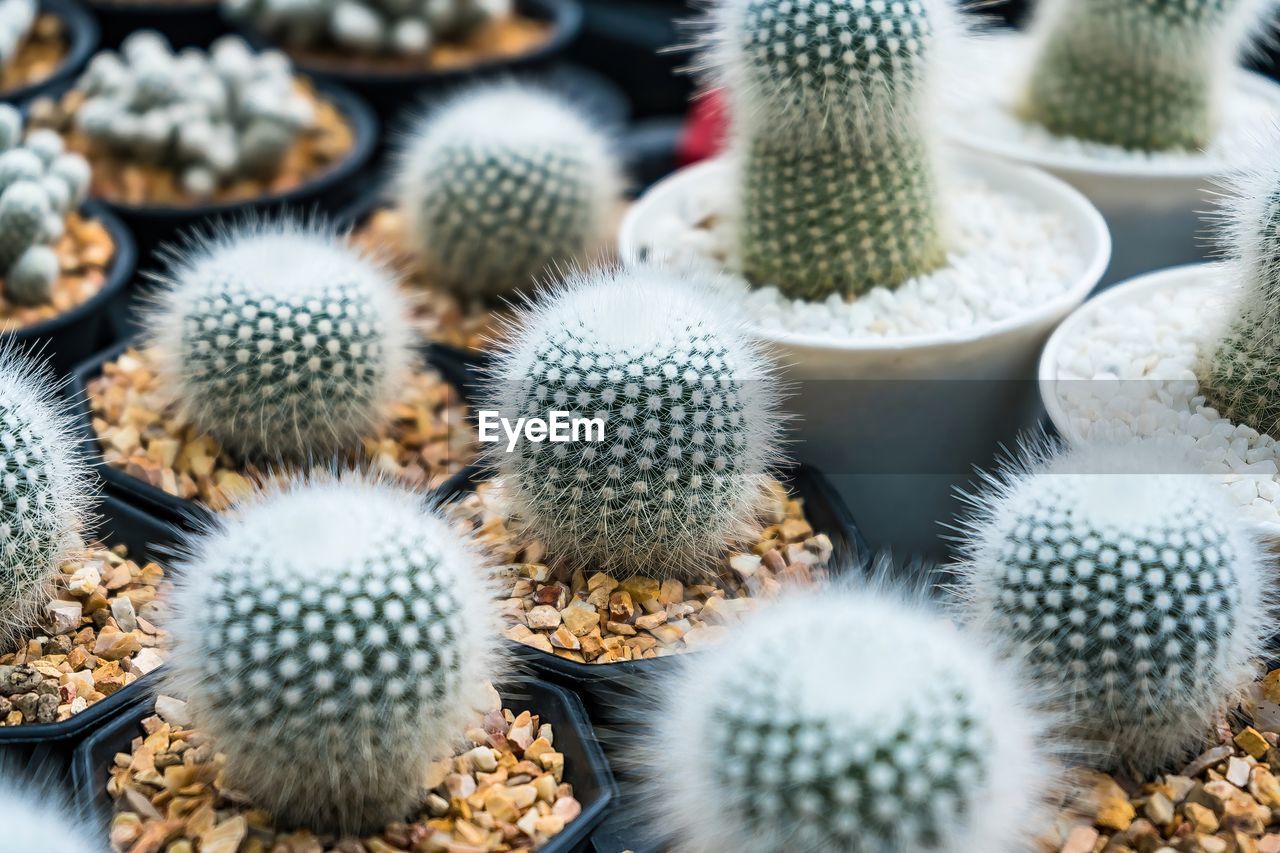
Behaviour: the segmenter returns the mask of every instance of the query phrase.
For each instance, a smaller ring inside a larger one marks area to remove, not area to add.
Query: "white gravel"
[[[1271,533],[1280,533],[1280,479],[1277,474],[1280,451],[1275,440],[1246,426],[1235,424],[1205,406],[1193,368],[1201,351],[1210,346],[1230,304],[1230,282],[1223,267],[1207,266],[1181,286],[1150,290],[1093,312],[1072,337],[1063,339],[1053,376],[1059,381],[1054,392],[1068,420],[1063,431],[1071,440],[1117,440],[1137,436],[1166,438],[1184,447],[1208,472],[1220,478],[1234,500]]]
[[[821,302],[788,299],[772,286],[753,288],[740,274],[741,264],[734,247],[736,209],[731,181],[703,186],[703,196],[690,195],[663,221],[655,222],[645,241],[662,256],[683,263],[707,263],[731,273],[729,283],[755,323],[766,331],[799,333],[820,340],[911,337],[952,332],[970,333],[1038,308],[1068,291],[1088,264],[1083,239],[1062,216],[1017,195],[998,192],[972,178],[955,184],[947,194],[953,249],[944,268],[904,283],[896,289],[876,288],[851,303],[836,294]]]

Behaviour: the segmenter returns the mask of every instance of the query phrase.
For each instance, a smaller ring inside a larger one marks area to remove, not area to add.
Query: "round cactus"
[[[939,188],[933,157],[933,142],[925,116],[933,69],[954,23],[949,0],[876,0],[852,3],[781,0],[725,0],[717,9],[707,62],[730,97],[741,173],[738,236],[746,276],[763,285],[776,285],[790,297],[820,300],[833,293],[853,298],[876,286],[893,287],[943,265],[946,253]]]
[[[12,766],[15,762],[0,763],[0,820],[5,828],[5,844],[15,851],[38,851],[42,853],[109,853],[108,846],[83,829],[93,825],[93,818],[80,813],[71,803],[65,802],[61,793],[41,781],[54,775],[49,769],[41,767],[21,771]]]
[[[416,494],[349,476],[293,484],[242,509],[237,516],[191,544],[193,553],[173,602],[171,685],[176,695],[187,697],[198,728],[225,754],[227,779],[283,825],[365,834],[407,817],[418,803],[421,782],[430,763],[449,755],[481,701],[498,662],[493,597],[477,555]]]
[[[1188,753],[1210,731],[1210,723],[1252,674],[1251,663],[1266,638],[1272,587],[1251,529],[1213,476],[1193,473],[1173,448],[1140,443],[1083,447],[1060,455],[1031,455],[975,498],[963,575],[967,615],[981,633],[1005,651],[1025,661],[1033,677],[1058,689],[1074,735],[1104,747],[1104,761],[1140,772],[1162,769]]]
[[[52,287],[58,277],[60,270],[59,260],[55,251],[47,246],[37,245],[28,248],[9,269],[5,281],[5,293],[14,304],[29,305],[49,303],[52,298]]]
[[[844,850],[883,853],[1002,853],[1031,846],[1051,767],[1040,736],[1044,725],[1012,674],[985,649],[921,607],[884,595],[838,590],[796,594],[741,621],[723,643],[686,659],[665,687],[651,736],[655,761],[643,761],[657,795],[651,807],[684,850],[755,852]],[[680,772],[671,773],[670,756],[679,756]]]
[[[231,451],[247,458],[326,459],[349,449],[380,423],[415,358],[408,310],[392,273],[329,230],[284,221],[236,228],[193,243],[175,257],[162,281],[167,285],[150,320],[161,374],[185,416]]]
[[[61,564],[81,545],[80,533],[91,492],[88,473],[81,460],[71,417],[60,407],[52,379],[39,364],[8,351],[0,353],[0,646],[4,647],[25,629],[30,627],[49,595]]]
[[[1046,0],[1037,25],[1041,46],[1020,108],[1024,118],[1044,126],[1053,133],[1142,151],[1201,150],[1209,144],[1217,127],[1223,93],[1245,38],[1259,19],[1259,10],[1268,4],[1257,0]]]
[[[622,186],[619,166],[605,136],[559,97],[527,86],[500,84],[471,91],[426,120],[406,142],[396,182],[399,208],[406,218],[409,240],[432,281],[464,295],[494,297],[532,288],[538,278],[554,267],[584,260],[604,247],[611,235]]]
[[[516,319],[493,369],[490,407],[515,424],[518,418],[552,419],[554,411],[568,412],[567,418],[602,418],[604,434],[563,443],[519,441],[510,453],[504,443],[492,444],[493,459],[519,515],[556,555],[597,566],[650,574],[696,572],[729,543],[744,536],[761,499],[769,465],[777,456],[780,424],[771,366],[734,316],[731,307],[713,296],[710,282],[650,266],[623,271],[606,270],[579,276]]]

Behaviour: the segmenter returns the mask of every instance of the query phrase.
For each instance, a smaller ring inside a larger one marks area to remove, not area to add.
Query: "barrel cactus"
[[[780,422],[772,368],[728,306],[713,295],[711,282],[658,267],[641,266],[627,270],[609,269],[579,275],[516,318],[492,369],[489,407],[514,424],[520,417],[550,420],[558,410],[573,418],[598,418],[603,422],[602,440],[589,440],[585,428],[574,442],[517,441],[511,450],[502,442],[487,445],[517,512],[556,555],[584,564],[646,574],[697,573],[730,542],[745,535],[763,494],[769,465],[778,456]]]
[[[834,293],[853,298],[877,286],[892,287],[942,266],[946,257],[945,229],[932,135],[925,116],[939,55],[955,28],[950,0],[901,0],[851,3],[780,0],[723,0],[716,9],[706,64],[728,93],[735,124],[733,144],[740,162],[738,241],[746,276],[762,285],[776,285],[788,297],[821,300]]]
[[[415,359],[410,313],[394,277],[380,262],[359,252],[330,229],[284,220],[273,223],[246,225],[193,241],[187,250],[176,255],[162,279],[165,287],[149,320],[160,374],[184,415],[199,428],[219,440],[227,450],[246,458],[322,460],[348,450],[381,422]]]
[[[211,738],[226,758],[226,779],[282,824],[365,835],[412,814],[429,764],[452,754],[499,664],[493,596],[478,556],[417,494],[350,475],[295,483],[242,508],[237,516],[192,542],[184,582],[172,601],[170,688],[188,700],[196,727]]]
[[[397,179],[398,206],[406,220],[409,239],[431,281],[466,296],[493,298],[528,289],[550,268],[584,261],[604,248],[611,237],[622,188],[619,165],[604,134],[560,97],[534,87],[505,83],[472,90],[424,121],[405,144]]]
[[[0,353],[0,647],[4,647],[33,623],[50,596],[61,565],[81,544],[80,533],[92,491],[87,470],[80,457],[73,419],[59,402],[54,381],[41,366],[12,352]]]
[[[1030,455],[974,498],[963,578],[966,617],[992,644],[1025,661],[1033,677],[1058,690],[1073,735],[1100,746],[1104,762],[1143,773],[1166,768],[1198,746],[1238,688],[1250,681],[1252,661],[1270,630],[1271,581],[1255,534],[1215,478],[1192,470],[1174,448],[1144,443],[1084,446],[1065,453]]]
[[[1038,24],[1039,49],[1021,105],[1022,117],[1043,126],[1053,133],[1141,151],[1201,150],[1209,144],[1216,130],[1225,87],[1236,64],[1237,56],[1260,20],[1259,9],[1271,0],[1045,0]]]
[[[1046,792],[1051,756],[1042,737],[1043,722],[1012,672],[992,657],[989,651],[922,607],[882,594],[835,589],[795,594],[735,625],[728,640],[685,660],[663,688],[650,737],[655,755],[642,758],[654,795],[653,810],[684,850],[753,852],[842,850],[884,853],[1001,853],[1030,848]],[[670,773],[670,756],[679,756],[680,772]]]

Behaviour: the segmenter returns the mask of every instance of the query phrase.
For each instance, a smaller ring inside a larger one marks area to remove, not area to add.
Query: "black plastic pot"
[[[115,50],[130,33],[143,29],[155,30],[163,34],[175,50],[190,47],[204,47],[229,30],[220,10],[218,0],[193,0],[189,2],[138,2],[134,0],[88,0],[88,5],[100,28],[102,47]]]
[[[98,25],[90,14],[73,0],[39,0],[39,12],[52,13],[62,20],[68,40],[67,52],[62,61],[52,74],[43,80],[0,93],[0,101],[15,104],[22,104],[49,91],[64,88],[79,74],[97,48],[100,35]]]
[[[157,671],[153,671],[64,722],[0,727],[0,756],[54,769],[62,775],[69,767],[73,751],[84,739],[124,709],[148,696],[156,681]],[[178,533],[176,529],[109,495],[102,495],[95,509],[100,521],[94,536],[107,544],[127,544],[131,559],[143,561],[154,558],[175,542]]]
[[[106,273],[102,289],[87,301],[48,320],[13,330],[1,335],[0,339],[9,339],[20,348],[48,360],[52,368],[60,375],[66,375],[77,365],[90,357],[108,342],[110,332],[106,314],[108,307],[117,301],[136,271],[137,253],[133,238],[119,218],[99,202],[91,201],[85,204],[81,212],[85,217],[99,221],[109,233],[115,246],[115,252]]]
[[[591,0],[586,5],[582,35],[569,50],[570,58],[607,76],[620,86],[630,100],[638,116],[646,117],[684,113],[693,89],[693,77],[684,70],[693,62],[691,51],[675,49],[692,41],[691,31],[680,26],[680,22],[695,19],[704,14],[693,7],[699,4],[660,3],[649,0]]]
[[[591,850],[590,836],[617,800],[617,786],[580,701],[568,691],[541,681],[525,680],[500,690],[509,707],[530,710],[555,728],[555,748],[565,755],[565,780],[573,785],[575,798],[582,804],[582,812],[547,844],[539,849],[539,853],[577,853]],[[77,803],[84,815],[97,817],[104,838],[110,823],[113,807],[105,785],[115,754],[129,751],[132,740],[141,733],[140,722],[153,713],[154,701],[136,703],[86,740],[75,753],[72,765],[72,779]]]
[[[128,503],[166,522],[184,528],[197,528],[212,517],[211,511],[196,502],[179,498],[102,462],[97,461],[95,466],[108,491]],[[106,363],[117,358],[131,346],[139,346],[138,340],[129,340],[112,346],[75,367],[71,372],[65,394],[76,409],[76,417],[86,457],[101,460],[102,448],[92,425],[92,416],[87,394],[89,381],[101,374]],[[424,363],[438,370],[447,382],[458,390],[462,400],[468,400],[468,389],[474,389],[475,377],[470,367],[450,348],[429,344],[421,349]],[[451,493],[476,476],[472,469],[466,468],[456,474],[439,488],[441,493]]]

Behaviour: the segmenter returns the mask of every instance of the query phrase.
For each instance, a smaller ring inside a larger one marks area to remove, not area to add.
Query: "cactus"
[[[109,853],[108,847],[83,829],[93,825],[93,818],[83,814],[56,789],[43,780],[55,778],[56,771],[48,767],[17,768],[14,760],[10,759],[0,765],[0,823],[4,827],[6,848],[15,851],[38,851],[42,853]]]
[[[349,450],[381,422],[415,359],[409,311],[394,275],[329,229],[284,220],[239,227],[193,241],[173,258],[161,281],[166,285],[149,320],[159,373],[186,418],[241,457],[304,461],[328,458]]]
[[[1213,719],[1252,676],[1251,660],[1261,649],[1268,630],[1272,588],[1260,543],[1215,478],[1192,471],[1179,452],[1156,442],[1084,446],[1064,453],[1031,452],[973,498],[961,584],[967,619],[996,646],[1026,662],[1031,676],[1060,689],[1065,717],[1073,722],[1071,734],[1102,747],[1101,761],[1143,773],[1163,768],[1183,758],[1209,733]]]
[[[13,61],[34,27],[37,14],[37,3],[33,0],[0,0],[0,67],[6,67]]]
[[[710,282],[653,266],[603,271],[579,275],[516,318],[493,368],[488,406],[515,424],[517,418],[552,418],[554,411],[568,411],[571,417],[603,418],[603,439],[541,444],[521,439],[509,453],[505,442],[488,445],[517,513],[556,556],[595,566],[656,575],[699,572],[729,543],[745,535],[759,505],[769,465],[777,459],[780,424],[772,368],[726,303],[713,297]]]
[[[227,780],[284,825],[362,834],[377,831],[414,810],[429,763],[451,754],[499,664],[493,593],[470,546],[412,492],[350,476],[295,483],[261,499],[195,542],[182,586],[173,598],[171,685],[175,694],[187,697],[196,725],[226,756]]]
[[[407,222],[409,238],[432,282],[457,292],[491,298],[531,287],[538,276],[554,266],[584,260],[608,242],[621,196],[620,168],[604,136],[558,96],[526,86],[499,84],[473,90],[422,123],[405,146],[397,179],[398,205]]]
[[[212,195],[220,186],[248,177],[267,179],[276,173],[297,139],[315,123],[311,101],[295,89],[290,62],[276,50],[253,55],[242,40],[228,35],[214,42],[207,53],[189,48],[175,55],[163,37],[152,31],[137,31],[125,39],[118,54],[108,52],[96,56],[76,85],[87,97],[76,113],[77,128],[93,143],[128,161],[155,164],[174,172],[186,192],[200,199]]]
[[[73,420],[59,404],[56,385],[42,366],[10,351],[0,352],[0,647],[5,647],[33,623],[50,594],[61,565],[81,544],[80,533],[91,493],[87,471],[80,458]]]
[[[1044,723],[1011,671],[981,646],[920,605],[885,593],[835,589],[792,594],[736,624],[725,642],[686,658],[664,686],[642,756],[655,798],[649,805],[682,849],[705,851],[875,851],[879,853],[1007,853],[1030,845],[1045,800],[1050,753],[1040,736]],[[670,756],[679,756],[680,772],[671,773]]]
[[[879,0],[849,4],[835,2],[799,3],[789,0],[723,0],[717,8],[706,62],[729,95],[735,123],[733,143],[740,165],[738,241],[746,277],[796,298],[821,300],[835,293],[852,299],[876,286],[892,287],[942,266],[945,260],[944,227],[931,133],[925,121],[930,80],[954,23],[948,0]]]
[[[1201,150],[1209,145],[1217,128],[1224,89],[1236,64],[1236,59],[1269,0],[1046,0],[1036,27],[1040,46],[1020,108],[1023,118],[1041,125],[1053,133],[1141,151]]]

